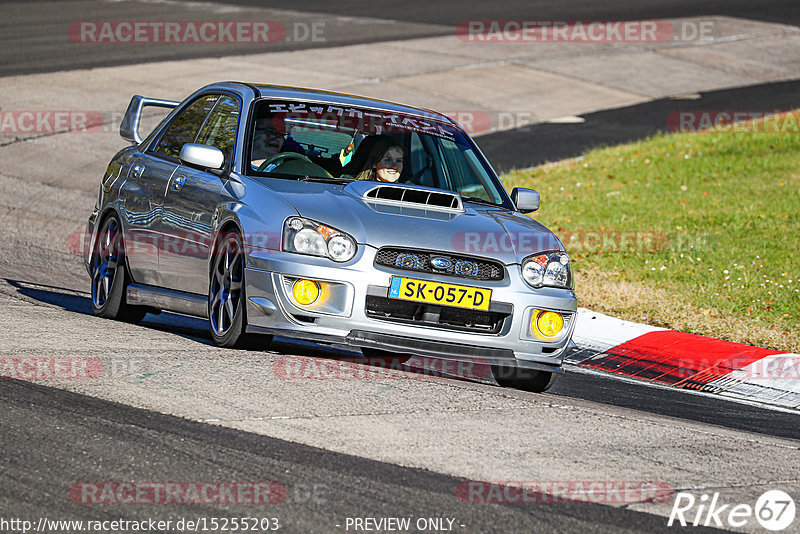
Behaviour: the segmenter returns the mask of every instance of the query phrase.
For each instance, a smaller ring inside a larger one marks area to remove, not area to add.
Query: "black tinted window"
[[[156,153],[178,158],[182,147],[185,143],[193,143],[206,117],[218,99],[220,95],[209,95],[199,98],[182,111],[171,123],[161,137],[154,149]]]

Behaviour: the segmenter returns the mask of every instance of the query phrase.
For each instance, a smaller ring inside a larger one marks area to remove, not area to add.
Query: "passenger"
[[[354,176],[356,180],[374,180],[388,182],[397,182],[402,174],[404,162],[404,148],[394,138],[382,135],[365,138],[359,146],[352,160],[345,169],[346,175],[348,169],[358,173]]]

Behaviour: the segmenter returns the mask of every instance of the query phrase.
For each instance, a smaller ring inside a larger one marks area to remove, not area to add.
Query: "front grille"
[[[428,251],[388,247],[379,249],[375,259],[375,264],[405,270],[432,273],[478,280],[491,280],[495,281],[504,279],[504,269],[502,264],[496,261],[473,257]],[[446,266],[441,268],[434,267],[432,261],[444,260]]]
[[[371,318],[401,323],[435,327],[454,330],[488,334],[496,334],[501,331],[504,321],[512,313],[501,311],[488,311],[472,310],[419,303],[372,295],[367,295],[366,300],[366,315]]]

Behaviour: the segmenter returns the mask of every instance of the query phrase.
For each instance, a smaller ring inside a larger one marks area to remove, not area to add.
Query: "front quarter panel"
[[[257,183],[242,175],[233,174],[223,187],[215,215],[214,226],[217,234],[232,224],[242,232],[247,251],[255,249],[272,250],[276,251],[280,250],[283,225],[285,219],[298,213],[294,206],[262,184]]]

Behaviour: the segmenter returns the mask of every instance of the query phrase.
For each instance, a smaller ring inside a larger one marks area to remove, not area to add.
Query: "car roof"
[[[309,88],[290,86],[236,82],[231,82],[250,86],[260,97],[281,98],[314,101],[334,105],[367,107],[387,111],[420,116],[449,124],[457,124],[452,119],[441,113],[428,109],[415,107],[384,100],[345,93]]]

